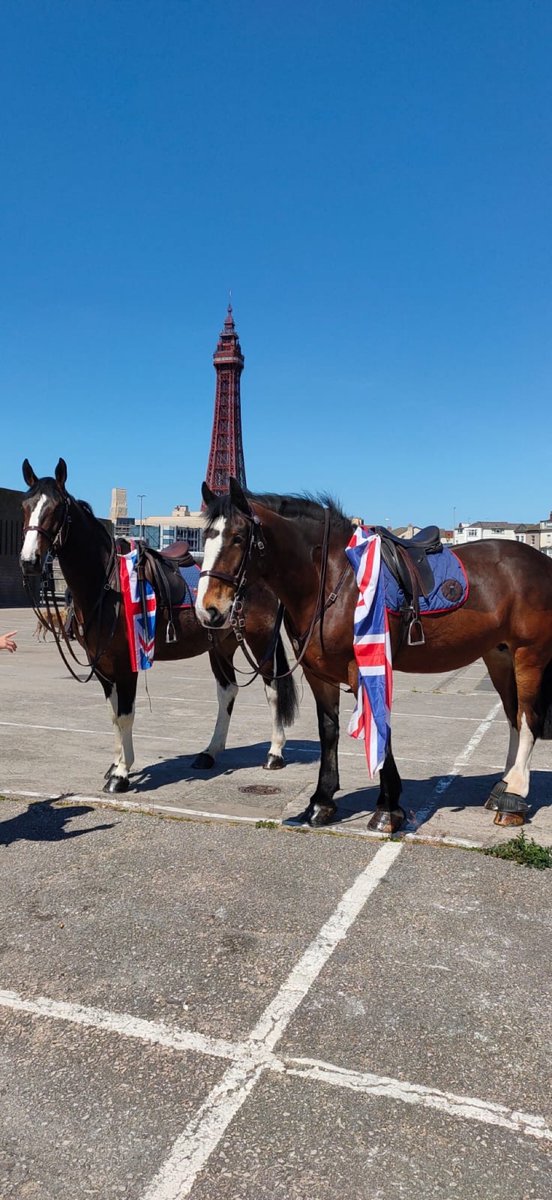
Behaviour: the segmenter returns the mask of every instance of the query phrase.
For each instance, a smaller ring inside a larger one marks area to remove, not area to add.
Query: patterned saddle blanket
[[[457,555],[449,547],[444,547],[440,552],[431,554],[427,560],[433,572],[433,587],[427,596],[420,594],[419,599],[420,616],[436,616],[453,611],[464,604],[469,594],[469,584],[464,567]],[[409,601],[399,583],[382,559],[382,572],[384,583],[386,609],[393,614],[399,614],[409,607]]]

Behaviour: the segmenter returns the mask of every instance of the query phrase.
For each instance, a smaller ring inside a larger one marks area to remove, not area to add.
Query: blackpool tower
[[[210,489],[219,496],[229,491],[229,477],[234,476],[242,487],[246,487],[241,421],[240,379],[244,364],[244,359],[233,319],[232,307],[230,303],[213,359],[216,375],[215,407],[206,481]]]

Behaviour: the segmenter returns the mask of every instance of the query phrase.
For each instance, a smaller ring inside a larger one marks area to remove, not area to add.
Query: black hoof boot
[[[213,768],[215,761],[214,757],[206,752],[202,752],[194,759],[191,765],[192,769],[201,770],[209,770]]]
[[[484,804],[485,809],[492,811],[498,810],[499,806],[499,801],[506,791],[507,784],[504,780],[500,780],[495,784],[490,793],[488,798]]]
[[[498,801],[496,814],[494,820],[494,824],[501,826],[520,826],[524,825],[526,816],[529,812],[530,807],[524,798],[514,793],[504,792],[500,797]]]
[[[282,756],[271,754],[269,753],[263,769],[272,771],[284,769],[285,764]]]
[[[104,775],[104,779],[108,780],[115,769],[116,765],[114,761],[107,770]]]
[[[123,793],[128,791],[130,786],[130,782],[128,777],[119,776],[112,774],[104,786],[103,791],[107,793]]]

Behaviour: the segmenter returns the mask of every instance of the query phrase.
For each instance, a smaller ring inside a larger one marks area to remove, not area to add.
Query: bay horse
[[[285,605],[285,623],[316,701],[321,750],[319,779],[304,816],[312,826],[326,825],[336,814],[334,795],[338,787],[339,686],[344,684],[357,694],[358,669],[353,652],[353,614],[358,595],[355,577],[343,552],[354,530],[351,521],[330,499],[247,493],[232,479],[228,496],[217,498],[204,483],[203,496],[207,506],[204,562],[197,595],[196,613],[206,628],[226,629],[233,621],[233,606],[244,581],[266,581]],[[552,560],[526,544],[492,539],[454,548],[467,574],[470,592],[463,606],[436,618],[422,617],[425,645],[408,645],[402,617],[389,614],[393,667],[399,671],[422,673],[453,671],[482,658],[504,707],[511,735],[503,780],[494,786],[485,806],[496,811],[495,824],[522,825],[529,810],[530,760],[536,738],[552,738]],[[402,786],[390,745],[380,774],[380,791],[368,829],[391,834],[399,829],[406,816],[399,802]]]
[[[131,667],[125,619],[119,593],[114,540],[86,502],[76,499],[66,491],[67,465],[60,457],[53,477],[38,478],[26,458],[23,464],[23,475],[29,489],[23,499],[23,542],[20,561],[24,577],[40,575],[48,549],[55,552],[74,601],[74,635],[87,655],[90,671],[102,685],[114,727],[116,751],[114,761],[108,769],[103,790],[112,793],[127,792],[134,755],[132,735],[138,674]],[[214,637],[198,621],[192,606],[171,610],[177,640],[167,643],[166,634],[169,613],[158,607],[155,640],[155,659],[166,661],[192,657],[208,652],[217,687],[218,713],[214,731],[207,748],[194,759],[192,766],[197,769],[211,769],[218,754],[225,748],[230,719],[238,689],[233,661],[238,642],[231,629],[223,631]],[[293,723],[297,708],[295,685],[288,673],[288,663],[282,641],[278,636],[271,662],[265,662],[261,672],[272,717],[272,736],[265,767],[272,771],[284,766],[285,725]],[[263,584],[252,588],[250,599],[251,618],[246,641],[258,661],[270,647],[278,606],[275,595]]]

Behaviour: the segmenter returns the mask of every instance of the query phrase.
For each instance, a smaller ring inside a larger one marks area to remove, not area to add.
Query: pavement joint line
[[[425,806],[418,810],[412,819],[408,821],[404,833],[415,832],[434,812],[441,797],[448,789],[463,769],[469,762],[482,739],[492,724],[503,703],[500,699],[495,702],[485,718],[481,722],[456,759],[450,772],[439,780],[433,790]]]
[[[128,811],[147,816],[162,816],[166,814],[177,818],[227,822],[231,824],[247,824],[255,826],[266,823],[291,833],[301,832],[316,836],[360,838],[368,841],[379,842],[390,840],[388,834],[366,829],[357,829],[352,826],[352,821],[370,814],[368,809],[343,820],[337,825],[313,828],[306,823],[289,818],[246,816],[145,801],[130,801],[123,798],[72,793],[53,793],[6,789],[0,788],[0,796],[9,800],[32,799],[55,802],[65,805],[83,804],[120,811]],[[393,841],[474,850],[487,849],[488,841],[479,841],[447,834],[433,834],[406,829],[393,834]]]

